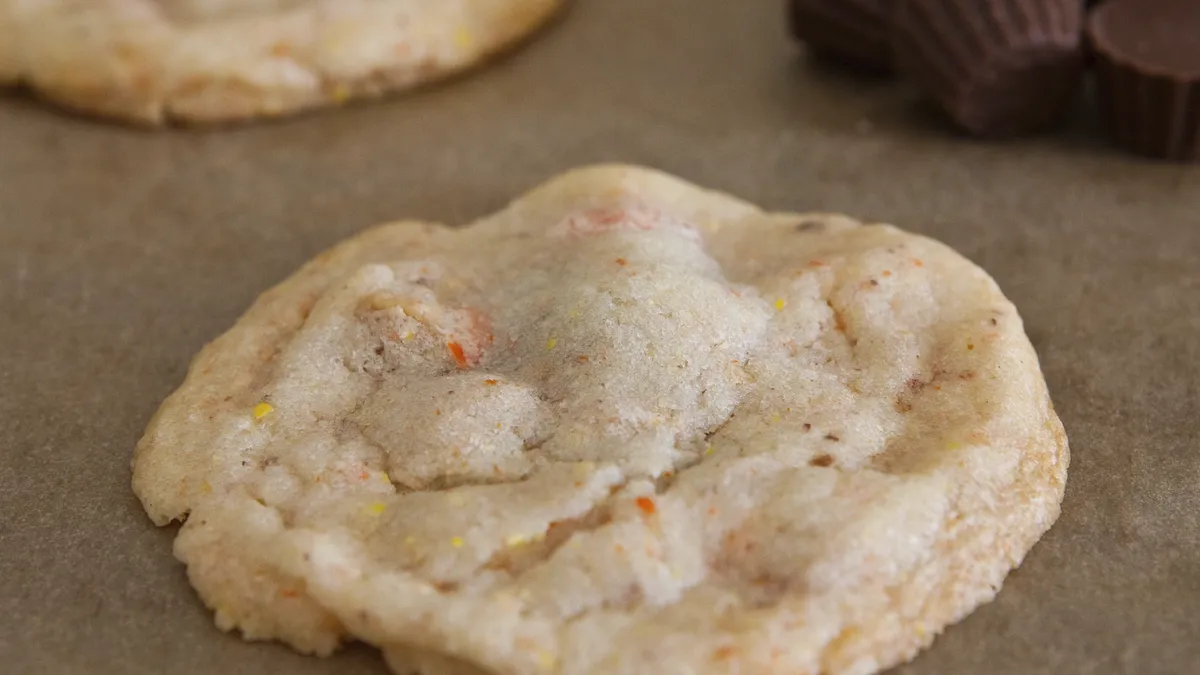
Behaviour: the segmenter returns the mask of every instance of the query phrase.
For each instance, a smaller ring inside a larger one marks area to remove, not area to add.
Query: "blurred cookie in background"
[[[78,112],[150,125],[170,123],[212,123],[280,116],[379,96],[439,79],[473,66],[530,34],[561,6],[564,0],[463,0],[452,2],[421,0],[177,0],[168,3],[149,0],[51,0],[35,3],[0,0],[0,84],[24,83],[41,96]]]

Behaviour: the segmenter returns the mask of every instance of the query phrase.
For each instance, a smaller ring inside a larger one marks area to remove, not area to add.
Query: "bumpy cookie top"
[[[559,177],[493,216],[461,230],[403,222],[370,231],[321,256],[258,301],[237,326],[199,354],[185,383],[155,418],[134,459],[135,489],[156,523],[188,516],[176,550],[221,625],[326,653],[346,634],[383,646],[399,670],[594,673],[803,672],[864,673],[910,656],[938,630],[987,598],[1056,515],[1066,469],[1066,443],[1017,313],[986,274],[944,246],[885,225],[864,226],[839,216],[772,214],[644,169],[599,166]]]

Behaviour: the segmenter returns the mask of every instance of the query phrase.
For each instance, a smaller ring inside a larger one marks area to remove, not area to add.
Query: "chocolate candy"
[[[1200,0],[1109,0],[1089,16],[1088,35],[1097,59],[1097,92],[1107,132],[1117,145],[1132,152],[1151,157],[1185,161],[1200,160]]]
[[[889,12],[894,0],[790,0],[789,17],[791,30],[794,36],[807,44],[815,54],[835,59],[862,70],[878,73],[891,72],[891,49]]]
[[[1081,41],[1084,9],[1081,0],[895,0],[893,53],[896,67],[925,89],[956,124],[972,134],[989,137],[1005,137],[1044,130],[1061,122],[1072,108],[1082,82],[1084,63]]]

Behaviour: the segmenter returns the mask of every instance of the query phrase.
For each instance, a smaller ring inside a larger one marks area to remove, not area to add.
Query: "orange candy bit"
[[[646,515],[654,515],[657,510],[656,504],[651,498],[642,496],[644,497],[638,497],[635,501],[636,506]]]
[[[457,342],[452,341],[446,344],[448,348],[460,369],[466,369],[468,366],[468,362],[463,347]]]
[[[280,596],[287,598],[292,598],[297,597],[299,593],[298,590],[290,588],[280,590]]]

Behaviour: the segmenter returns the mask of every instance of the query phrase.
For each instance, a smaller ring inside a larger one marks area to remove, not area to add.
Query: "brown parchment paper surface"
[[[170,551],[175,528],[154,529],[129,489],[130,452],[160,400],[180,383],[191,355],[227,328],[260,292],[318,252],[369,225],[406,216],[460,224],[498,209],[510,198],[564,169],[601,160],[644,163],[775,209],[844,211],[865,219],[886,220],[943,240],[986,268],[1020,309],[1070,438],[1073,454],[1063,515],[993,602],[949,630],[900,675],[1124,673],[1139,675],[1200,673],[1200,170],[1128,158],[1094,138],[1096,122],[1086,112],[1063,134],[1008,144],[983,144],[949,134],[906,84],[866,80],[813,65],[785,36],[782,3],[765,0],[578,0],[561,21],[514,55],[464,78],[407,96],[276,123],[223,130],[144,132],[62,115],[20,96],[0,96],[0,673],[108,675],[381,674],[386,671],[375,651],[356,645],[327,660],[299,656],[277,644],[247,644],[215,629]]]

